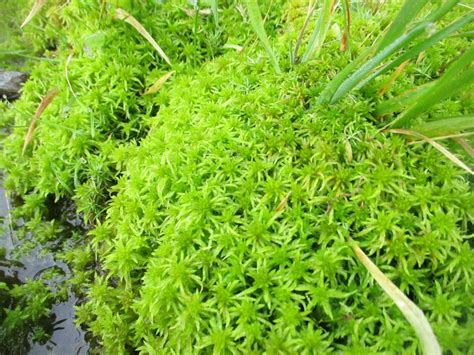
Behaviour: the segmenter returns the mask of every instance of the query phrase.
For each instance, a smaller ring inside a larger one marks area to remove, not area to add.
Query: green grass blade
[[[441,355],[441,349],[430,325],[422,310],[414,303],[389,279],[381,271],[358,246],[355,242],[351,240],[352,248],[358,259],[365,267],[384,291],[392,300],[399,309],[415,331],[422,345],[425,354],[430,355]]]
[[[381,41],[378,48],[379,51],[385,48],[403,34],[411,21],[415,19],[418,14],[422,9],[428,2],[428,0],[406,0],[399,12],[397,16],[394,20],[388,31]]]
[[[375,110],[376,117],[379,117],[396,112],[401,112],[403,109],[412,104],[427,90],[435,83],[431,82],[424,85],[417,87],[413,90],[404,93],[394,98],[389,99],[384,101],[378,105]]]
[[[359,84],[359,82],[363,79],[375,68],[383,61],[395,52],[409,43],[424,32],[429,24],[427,23],[422,23],[406,34],[399,37],[369,60],[358,69],[341,84],[336,91],[331,99],[330,103],[334,103],[337,101]]]
[[[219,21],[218,6],[218,0],[211,0],[211,8],[216,25],[218,25]]]
[[[452,117],[437,119],[433,121],[421,124],[414,127],[412,129],[423,134],[430,137],[443,135],[461,131],[474,128],[474,116],[473,115],[467,116]]]
[[[460,1],[458,0],[447,0],[436,9],[431,12],[424,20],[424,22],[435,22],[442,18],[445,15]]]
[[[244,0],[249,18],[251,24],[255,32],[259,38],[267,53],[271,62],[274,67],[277,74],[281,74],[281,70],[274,52],[271,46],[267,35],[264,26],[264,22],[262,18],[258,3],[256,0]]]
[[[378,70],[372,73],[357,86],[359,89],[376,77],[383,74],[392,69],[396,67],[405,61],[411,59],[432,46],[438,42],[444,39],[454,32],[460,29],[469,23],[474,21],[474,11],[468,15],[459,19],[445,28],[437,32],[425,40],[422,41],[394,60],[390,63]]]
[[[398,50],[406,47],[418,37],[420,36],[438,20],[444,16],[459,0],[447,0],[434,10],[417,25],[406,33],[394,38],[390,43],[385,44],[387,36],[391,39],[394,33],[402,33],[409,23],[397,15],[397,24],[394,30],[390,30],[388,34],[379,42],[383,45],[378,44],[374,45],[371,52],[375,52],[375,48],[383,48],[376,53],[374,57],[367,61],[358,69],[351,73],[357,66],[353,62],[335,77],[323,92],[318,100],[319,104],[327,102],[334,103],[358,85],[379,65],[390,56]],[[423,1],[417,1],[418,5],[410,5],[406,3],[401,11],[404,12],[412,6],[421,9]],[[363,60],[357,60],[358,64],[362,63],[370,54],[370,50]],[[411,20],[416,16],[412,14],[407,15]]]
[[[301,62],[305,62],[309,60],[313,55],[317,56],[321,49],[326,37],[330,27],[331,19],[332,14],[335,0],[324,0],[321,16],[319,18],[316,26],[311,36],[306,50],[302,57]]]
[[[373,47],[369,47],[356,58],[351,62],[340,72],[336,75],[324,89],[319,96],[317,103],[320,104],[328,103],[341,84],[345,81],[347,77],[373,53]]]
[[[433,86],[426,91],[418,98],[417,102],[400,115],[393,123],[393,127],[404,127],[411,121],[426,111],[434,105],[447,98],[453,96],[460,91],[466,89],[474,83],[474,67],[472,67],[472,63],[474,63],[474,44],[467,51],[452,64],[448,68],[442,77],[435,82]]]

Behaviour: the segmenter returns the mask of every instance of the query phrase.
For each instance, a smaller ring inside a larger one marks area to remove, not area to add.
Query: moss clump
[[[242,54],[204,55],[200,62],[213,58],[207,63],[182,68],[158,95],[151,97],[136,95],[168,68],[154,68],[158,59],[134,31],[117,23],[92,35],[101,50],[91,58],[81,50],[85,36],[78,30],[71,35],[71,43],[79,43],[77,60],[70,67],[70,80],[79,97],[76,102],[62,75],[52,75],[47,86],[59,85],[64,89],[37,128],[35,148],[24,157],[19,156],[25,128],[17,128],[7,141],[4,152],[10,187],[26,194],[69,196],[94,224],[91,234],[91,251],[97,255],[96,272],[76,278],[85,284],[88,301],[78,309],[79,320],[93,331],[107,351],[155,353],[248,353],[415,352],[419,346],[414,333],[390,299],[379,289],[351,251],[347,238],[352,237],[396,284],[426,312],[444,349],[457,353],[472,353],[472,286],[473,260],[470,242],[473,195],[466,177],[433,149],[407,145],[403,138],[380,133],[371,118],[374,104],[371,88],[332,106],[317,106],[313,101],[335,69],[343,66],[349,59],[335,50],[339,45],[332,36],[320,60],[286,70],[283,76],[276,76],[254,46]],[[16,124],[24,125],[37,102],[36,92],[44,83],[44,73],[38,69],[24,91],[23,99],[17,104]],[[173,23],[155,19],[144,10],[137,10],[141,23],[173,36]],[[384,17],[383,11],[370,20],[371,28],[364,28],[364,21],[359,19],[353,33],[377,35],[381,28],[375,19]],[[298,11],[298,2],[290,3],[283,14],[291,19]],[[243,38],[249,32],[231,27],[229,38]],[[280,54],[288,47],[287,38],[274,43]],[[178,16],[172,6],[163,8],[163,16]],[[451,53],[459,53],[463,39],[453,42]],[[270,8],[270,18],[281,18],[280,9]],[[414,72],[403,83],[421,80]],[[434,76],[439,75],[437,66],[425,68]],[[185,19],[187,28],[193,28],[195,19]],[[49,74],[58,68],[47,62]],[[192,44],[192,30],[185,38]],[[451,115],[460,108],[453,104]],[[71,14],[70,23],[78,19]]]
[[[391,301],[373,282],[366,270],[357,263],[348,244],[348,237],[353,236],[395,282],[428,313],[438,335],[446,332],[446,324],[456,325],[451,334],[466,334],[458,339],[441,339],[444,349],[466,351],[472,344],[468,336],[471,286],[472,260],[467,237],[472,198],[468,184],[454,167],[446,163],[434,150],[408,147],[401,138],[382,135],[367,119],[371,106],[370,101],[346,102],[336,106],[303,108],[300,101],[308,94],[303,73],[289,73],[283,79],[243,62],[236,55],[221,58],[194,74],[177,79],[166,93],[170,101],[160,112],[147,137],[137,146],[123,148],[123,175],[117,183],[106,221],[93,234],[108,273],[106,278],[97,279],[89,295],[92,301],[81,311],[94,314],[90,327],[105,339],[112,325],[128,336],[130,344],[144,351],[155,349],[188,353],[198,349],[217,352],[320,353],[331,350],[348,351],[390,352],[417,348],[414,334]],[[121,285],[108,292],[107,280],[112,279]],[[276,211],[278,204],[289,194],[288,202],[281,211]],[[110,347],[122,347],[122,337],[116,337]]]

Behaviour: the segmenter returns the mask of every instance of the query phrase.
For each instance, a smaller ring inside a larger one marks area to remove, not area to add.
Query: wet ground
[[[16,239],[15,232],[9,217],[10,204],[0,180],[0,223],[3,222],[4,228],[0,230],[0,280],[10,285],[24,283],[28,280],[37,280],[45,272],[54,268],[58,276],[46,282],[49,287],[55,288],[69,278],[71,274],[70,270],[65,263],[55,260],[51,253],[44,252],[41,247],[37,247],[26,255],[15,257],[15,249],[21,246],[21,242]],[[19,336],[17,349],[8,349],[6,354],[18,355],[29,354],[72,354],[88,354],[90,346],[87,340],[88,334],[74,325],[74,307],[78,301],[77,297],[70,292],[67,301],[54,304],[52,308],[52,316],[46,321],[50,324],[41,324],[46,328],[51,330],[52,334],[51,338],[44,344],[35,343],[32,339],[32,334],[27,334],[25,340]],[[0,345],[0,353],[2,353]]]

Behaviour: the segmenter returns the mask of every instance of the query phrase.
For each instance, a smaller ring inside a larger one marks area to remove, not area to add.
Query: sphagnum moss
[[[108,308],[125,316],[131,343],[145,352],[152,348],[167,352],[321,353],[328,351],[359,351],[380,352],[415,351],[418,345],[413,332],[385,294],[376,287],[364,268],[357,263],[347,242],[351,235],[395,283],[426,311],[437,333],[447,324],[456,324],[459,330],[469,326],[470,303],[453,301],[468,298],[472,274],[459,275],[447,268],[467,242],[468,220],[473,210],[466,205],[472,198],[468,184],[454,167],[441,160],[435,151],[409,148],[401,138],[382,136],[366,118],[371,104],[366,101],[300,110],[299,93],[291,90],[297,78],[289,73],[283,78],[269,73],[255,72],[235,54],[213,62],[194,75],[177,78],[168,94],[171,100],[160,112],[148,135],[122,162],[125,167],[103,227],[114,238],[102,241],[108,277],[118,281],[125,293],[133,284],[134,300],[126,304],[115,294],[101,300],[93,299],[87,310]],[[442,338],[443,349],[466,351],[471,345],[469,338],[457,343]],[[104,320],[98,312],[92,326],[100,333]],[[437,307],[441,284],[444,295],[451,303]],[[344,143],[350,141],[353,156],[350,162]],[[290,193],[285,209],[277,212],[278,205]]]
[[[337,54],[339,44],[331,30],[318,60],[288,70],[287,63],[281,63],[285,74],[278,76],[253,46],[213,58],[220,48],[211,19],[200,19],[203,32],[196,38],[195,21],[171,5],[126,8],[148,30],[169,35],[156,37],[173,63],[182,61],[195,67],[177,65],[173,80],[155,96],[138,95],[168,71],[135,31],[104,16],[98,28],[98,5],[76,0],[65,10],[64,20],[71,32],[68,39],[77,52],[68,65],[69,80],[81,104],[76,103],[63,74],[69,52],[61,57],[61,68],[49,62],[39,64],[14,109],[17,127],[5,143],[3,164],[8,172],[8,187],[41,199],[50,194],[71,197],[94,224],[90,244],[96,259],[94,269],[78,270],[88,264],[86,256],[67,255],[76,265],[76,278],[89,300],[78,309],[78,320],[90,328],[107,352],[178,353],[372,353],[415,352],[420,347],[414,333],[396,308],[354,256],[348,241],[351,236],[393,282],[426,313],[444,350],[456,353],[472,353],[472,291],[473,255],[469,244],[473,206],[472,190],[462,173],[434,150],[421,146],[408,146],[403,138],[380,133],[371,121],[375,104],[369,88],[328,107],[314,102],[334,71],[347,65],[347,57]],[[42,96],[52,86],[61,87],[61,93],[41,118],[31,150],[22,158],[20,154],[27,123]],[[382,31],[378,21],[394,9],[390,6],[371,19],[356,15],[365,9],[359,3],[353,15],[352,51],[361,51],[356,38],[372,38]],[[218,21],[221,29],[227,25],[229,39],[243,44],[251,31],[237,27],[235,13],[224,5]],[[280,29],[281,4],[265,4],[268,34]],[[397,91],[424,77],[412,72],[405,75]],[[454,58],[465,41],[458,39],[449,44]],[[289,47],[285,39],[271,45],[280,54]],[[284,7],[289,16],[298,9],[298,1]],[[426,64],[426,73],[437,74],[440,68]],[[73,28],[82,18],[90,20],[90,24]],[[463,109],[453,105],[453,116]],[[304,22],[304,14],[294,21]]]

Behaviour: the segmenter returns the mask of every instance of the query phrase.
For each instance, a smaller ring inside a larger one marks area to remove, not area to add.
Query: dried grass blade
[[[408,65],[409,61],[407,60],[398,66],[385,85],[379,90],[378,94],[379,96],[383,96],[393,85],[396,80],[401,74],[406,66]]]
[[[23,22],[20,27],[23,28],[26,24],[30,22],[34,16],[38,13],[45,4],[46,2],[46,0],[36,0],[31,9],[29,13]]]
[[[281,201],[275,210],[277,212],[279,212],[283,210],[286,206],[288,202],[289,198],[291,194],[291,190]]]
[[[344,32],[342,37],[341,40],[340,50],[343,51],[349,50],[350,52],[350,29],[351,21],[350,4],[350,0],[342,0],[341,3],[342,3],[344,19]]]
[[[430,144],[444,155],[450,160],[457,165],[472,175],[474,175],[474,171],[470,168],[458,158],[453,154],[441,145],[434,140],[418,132],[412,130],[404,129],[390,129],[386,131],[388,132],[407,135],[411,136],[416,137],[425,141]]]
[[[462,147],[467,153],[471,158],[474,158],[474,148],[470,146],[470,145],[467,141],[467,140],[461,137],[453,137],[455,138],[451,138]]]
[[[40,117],[46,108],[52,101],[57,94],[59,93],[59,89],[54,89],[49,92],[46,95],[38,107],[35,113],[31,122],[24,140],[24,142],[22,150],[22,155],[24,154],[29,143],[31,142],[36,125],[37,121]]]
[[[436,141],[450,139],[461,137],[468,137],[474,135],[474,132],[465,132],[467,133],[463,133],[451,134],[443,136],[439,136],[431,137],[432,139]],[[407,144],[411,145],[423,143],[427,143],[426,142],[422,140],[418,140],[416,141],[412,141]]]
[[[381,271],[360,248],[351,238],[351,245],[354,252],[359,260],[374,278],[387,295],[389,296],[402,313],[404,316],[414,329],[421,342],[425,354],[432,355],[441,355],[441,349],[436,338],[429,322],[421,309],[414,303],[389,279]]]
[[[298,53],[299,49],[303,39],[304,34],[312,16],[316,8],[316,4],[312,5],[310,4],[308,8],[308,12],[296,42],[295,47],[293,54],[294,61],[296,61],[297,63]]]
[[[162,88],[165,83],[175,72],[176,71],[172,71],[167,73],[161,77],[151,86],[143,93],[143,95],[147,95],[152,94],[157,92]]]
[[[117,8],[115,11],[114,18],[117,19],[122,20],[126,22],[132,26],[150,43],[164,60],[167,64],[172,65],[168,57],[161,48],[158,44],[149,33],[141,24],[140,22],[127,12],[121,8]]]

